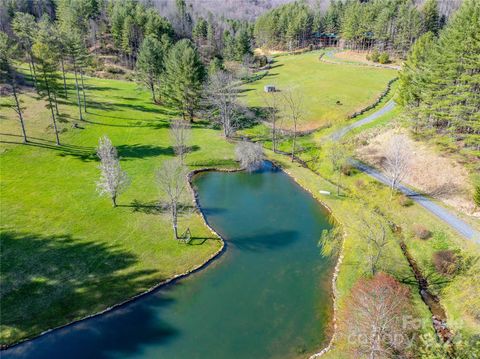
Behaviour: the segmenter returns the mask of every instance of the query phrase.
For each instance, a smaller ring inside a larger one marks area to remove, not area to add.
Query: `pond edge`
[[[337,280],[344,257],[344,244],[347,237],[347,233],[343,225],[343,236],[341,248],[333,272],[331,281],[332,289],[333,312],[332,319],[332,334],[326,346],[318,352],[309,355],[308,359],[315,359],[321,357],[332,349],[337,335],[338,323],[337,325],[338,307],[338,299],[339,295],[337,287]],[[299,186],[308,193],[319,203],[326,209],[336,225],[341,225],[341,223],[327,204],[319,198],[308,188],[300,183],[299,181],[289,170],[273,159],[269,159],[273,164],[279,168],[291,178]]]
[[[196,174],[204,172],[234,172],[243,171],[240,169],[213,168],[205,168],[190,171],[187,175],[188,188],[193,197],[193,201],[196,209],[200,215],[205,225],[210,231],[214,235],[219,238],[221,244],[220,248],[216,251],[203,262],[184,272],[180,273],[161,281],[144,291],[118,303],[112,305],[98,312],[76,319],[64,324],[45,330],[40,333],[30,337],[27,337],[11,344],[0,345],[0,352],[34,340],[52,332],[65,328],[104,314],[132,303],[140,299],[158,289],[169,284],[174,284],[175,281],[182,279],[205,268],[225,251],[225,241],[209,224],[199,204],[198,197],[191,181]]]
[[[46,330],[37,335],[23,339],[15,343],[1,346],[0,352],[34,340],[47,334],[76,324],[107,313],[114,310],[130,304],[140,299],[158,289],[164,286],[176,283],[174,282],[197,272],[205,268],[216,259],[224,252],[226,247],[224,238],[211,227],[199,204],[198,195],[194,188],[192,181],[194,176],[200,173],[213,172],[235,172],[244,171],[241,169],[230,169],[210,167],[190,171],[187,176],[188,188],[192,196],[195,207],[202,219],[205,225],[210,231],[214,235],[221,241],[221,247],[203,262],[185,272],[175,275],[156,284],[146,290],[123,301],[106,308],[103,310],[72,321],[62,325],[52,328]],[[308,359],[313,359],[318,358],[330,351],[334,343],[337,332],[337,322],[336,320],[338,308],[337,301],[338,293],[336,283],[339,272],[343,259],[343,249],[345,240],[343,240],[341,251],[336,263],[332,276],[332,295],[333,307],[332,324],[333,328],[332,335],[327,345],[320,351],[309,356]],[[319,203],[324,207],[336,223],[340,223],[334,215],[330,207],[316,196],[312,191],[301,184],[294,175],[276,161],[268,159],[273,165],[280,169],[285,173],[298,185],[310,194]],[[346,236],[346,231],[344,230],[344,239]]]

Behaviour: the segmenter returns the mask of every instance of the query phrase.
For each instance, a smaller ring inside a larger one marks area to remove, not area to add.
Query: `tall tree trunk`
[[[296,148],[296,139],[297,131],[296,126],[297,128],[296,122],[295,120],[294,125],[294,131],[292,147],[291,160],[292,163],[294,160]]]
[[[56,93],[57,92],[53,91],[54,98],[55,108],[55,112],[58,117],[59,115],[58,105],[57,98]]]
[[[48,78],[45,72],[44,73],[44,79],[47,91],[48,100],[49,102],[49,106],[51,110],[51,114],[54,127],[54,130],[56,138],[56,144],[60,146],[60,142],[58,132],[55,115],[53,108],[52,100],[51,95],[48,79]]]
[[[272,142],[273,152],[276,153],[276,115],[274,115],[272,123]]]
[[[68,97],[68,94],[66,84],[66,78],[65,74],[64,63],[63,56],[59,59],[61,59],[61,65],[63,77],[64,89],[65,99],[69,98]]]
[[[152,97],[153,103],[157,103],[155,95],[155,90],[153,81],[152,83],[151,81],[150,86]]]
[[[30,61],[32,67],[33,73],[33,79],[35,88],[38,94],[38,91],[39,93],[38,86],[36,71],[35,64],[33,55],[30,48],[29,52],[28,50]]]
[[[15,81],[16,80],[12,79],[12,90],[16,105],[16,111],[19,117],[20,122],[22,131],[23,141],[25,143],[29,142],[28,141],[25,128],[24,121],[22,113],[20,104],[18,98],[16,88]]]
[[[75,77],[75,82],[77,97],[77,101],[79,112],[80,120],[82,120],[83,122],[82,109],[80,97],[79,87],[78,80],[77,68],[75,58],[73,58],[74,73]]]
[[[177,223],[178,217],[177,209],[177,205],[176,203],[171,205],[172,209],[171,207],[172,215],[172,223],[175,239],[178,240],[178,227]]]
[[[194,123],[194,112],[193,108],[192,108],[188,110],[189,115],[190,123]]]
[[[117,207],[116,196],[117,195],[115,195],[111,197],[112,200],[112,204],[114,208]]]
[[[86,97],[85,90],[83,75],[83,71],[81,67],[80,69],[81,81],[83,97],[84,108],[84,112],[87,113]]]
[[[28,61],[29,69],[32,81],[33,86],[36,88],[34,80],[33,69],[32,70],[32,65],[31,61]]]

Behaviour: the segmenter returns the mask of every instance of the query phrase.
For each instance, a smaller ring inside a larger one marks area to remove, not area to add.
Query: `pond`
[[[200,204],[210,225],[226,240],[226,248],[222,255],[204,269],[115,310],[50,333],[2,352],[2,359],[19,358],[169,358],[212,358],[227,359],[299,358],[320,349],[328,339],[328,326],[332,311],[331,284],[333,261],[323,258],[317,245],[322,230],[330,227],[326,210],[283,172],[266,161],[263,168],[253,173],[237,172],[233,173],[207,172],[196,175],[194,181]]]

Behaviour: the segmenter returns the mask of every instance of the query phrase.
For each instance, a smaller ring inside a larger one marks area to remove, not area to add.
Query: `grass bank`
[[[152,104],[148,92],[138,88],[134,83],[90,78],[86,79],[88,106],[84,121],[79,121],[72,79],[68,78],[68,100],[60,99],[61,146],[55,146],[49,111],[33,92],[27,90],[21,96],[25,112],[26,130],[32,141],[27,145],[21,145],[18,119],[12,109],[2,108],[0,139],[1,189],[1,255],[2,299],[1,344],[10,344],[48,329],[102,310],[146,290],[157,283],[194,268],[205,261],[220,248],[221,244],[204,225],[201,216],[194,211],[191,198],[185,198],[186,206],[180,217],[180,231],[190,228],[192,235],[192,245],[180,244],[173,240],[167,213],[157,208],[159,196],[154,177],[155,168],[174,154],[168,132],[169,121],[175,114],[160,106]],[[118,150],[123,168],[131,178],[132,184],[119,198],[119,207],[113,209],[108,198],[97,197],[94,184],[99,176],[95,148],[101,135],[108,135]],[[233,145],[222,139],[219,131],[211,129],[204,122],[193,125],[191,149],[186,161],[191,169],[207,167],[234,167]]]

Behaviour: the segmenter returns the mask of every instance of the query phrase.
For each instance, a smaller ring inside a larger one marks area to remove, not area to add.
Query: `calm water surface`
[[[209,222],[227,241],[227,247],[222,256],[205,269],[130,304],[106,314],[51,333],[1,353],[2,359],[19,358],[169,358],[189,359],[200,358],[239,359],[287,358],[306,357],[300,353],[313,352],[324,344],[332,304],[330,298],[330,281],[333,263],[321,257],[317,245],[322,230],[329,227],[325,210],[285,174],[266,163],[263,169],[255,173],[225,173],[211,172],[198,175],[195,180],[200,202]]]

